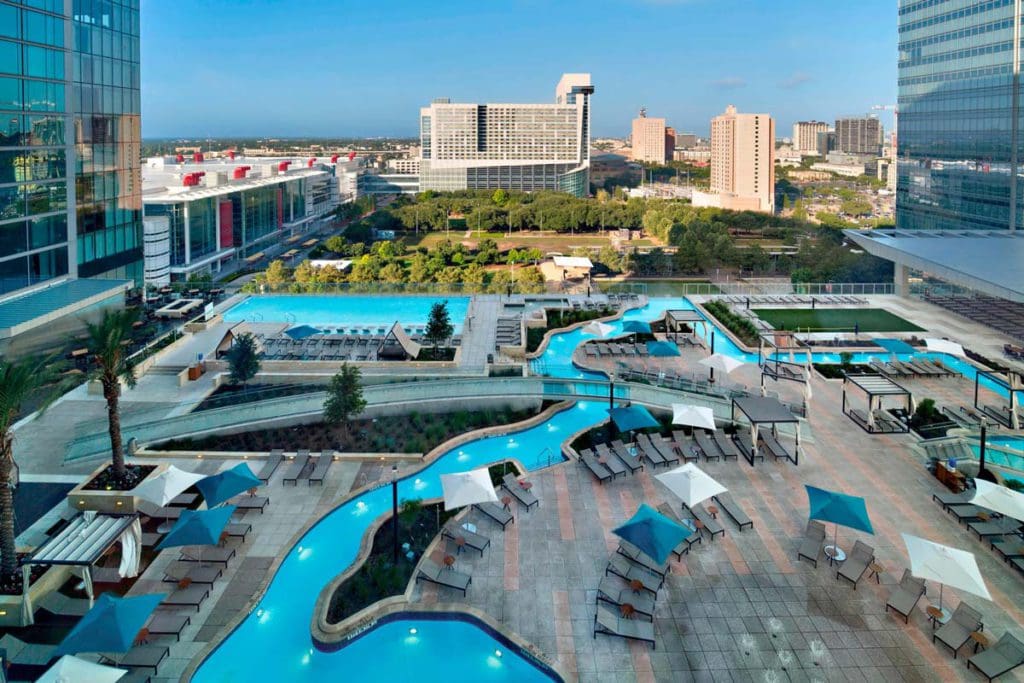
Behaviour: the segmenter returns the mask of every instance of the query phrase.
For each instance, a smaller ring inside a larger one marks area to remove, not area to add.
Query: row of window
[[[54,215],[0,225],[0,257],[4,257],[66,242],[68,233],[66,213]]]
[[[985,2],[976,3],[960,9],[924,19],[908,22],[900,25],[898,31],[902,33],[953,21],[957,21],[1001,8],[1014,6],[1015,0],[989,0]]]
[[[65,87],[62,83],[7,77],[0,77],[0,109],[12,110],[41,111],[57,112],[66,111],[65,103]]]
[[[73,59],[73,78],[76,83],[88,83],[96,85],[109,85],[139,89],[140,85],[140,71],[138,62],[86,55],[75,52]]]
[[[9,3],[18,4],[26,7],[63,15],[64,9],[64,0],[4,0]]]
[[[79,234],[77,239],[78,251],[78,262],[82,263],[107,258],[124,252],[136,250],[141,248],[141,227],[136,224],[129,223],[86,234]]]
[[[68,274],[68,258],[66,245],[54,249],[0,261],[0,294],[13,291]]]
[[[1011,74],[1012,66],[1008,64],[994,66],[941,72],[919,76],[902,78],[898,78],[898,85],[901,89],[907,86],[941,82],[947,82]]]
[[[35,43],[57,47],[64,47],[64,32],[65,20],[61,18],[26,9],[20,9],[12,5],[0,4],[0,37],[19,39]]]
[[[7,220],[45,214],[60,211],[67,211],[67,185],[62,180],[45,184],[33,183],[20,185],[0,186],[0,220]]]
[[[66,121],[64,115],[35,115],[23,116],[19,114],[0,112],[0,147],[53,146],[63,146],[65,142]]]
[[[140,51],[138,32],[132,33],[124,33],[116,31],[83,25],[76,23],[74,27],[74,45],[76,51],[95,56],[124,60],[139,63]]]
[[[1013,47],[1012,41],[1003,42],[963,49],[944,52],[921,57],[920,50],[915,50],[913,54],[900,59],[898,66],[902,69],[912,67],[977,57],[1011,51]]]
[[[18,150],[0,149],[0,183],[18,183],[30,181],[42,181],[66,177],[66,154],[64,149],[52,149],[34,148]]]
[[[34,46],[7,40],[0,40],[0,72],[37,78],[44,78],[58,80],[64,80],[64,64],[65,52],[39,46]]]
[[[899,44],[898,48],[901,52],[914,50],[930,45],[973,37],[1000,30],[1011,29],[1013,25],[1013,19],[1006,19],[984,24],[972,26],[962,29],[929,36]]]
[[[94,86],[83,84],[75,84],[73,89],[72,102],[73,111],[86,114],[90,113],[119,114],[140,114],[141,106],[140,90],[136,89],[108,86]]]
[[[906,4],[902,3],[899,9],[899,14],[900,16],[927,8],[936,6],[951,1],[949,0],[919,0],[916,2],[910,2]]]

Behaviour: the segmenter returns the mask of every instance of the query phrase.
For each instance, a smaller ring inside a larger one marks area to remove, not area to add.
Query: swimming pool
[[[303,324],[320,328],[341,329],[351,333],[376,333],[382,328],[389,328],[396,320],[406,327],[426,326],[433,303],[446,301],[450,318],[456,333],[460,333],[469,307],[470,297],[447,297],[405,295],[401,296],[313,295],[253,295],[224,312],[224,319],[229,322],[273,322]]]
[[[309,628],[318,592],[355,560],[364,531],[379,516],[391,510],[391,486],[381,486],[346,502],[323,518],[291,548],[255,609],[240,623],[201,665],[192,679],[198,683],[273,680],[322,683],[329,680],[356,680],[351,673],[366,666],[367,656],[382,667],[402,666],[389,660],[404,657],[406,642],[394,635],[417,625],[401,620],[395,628],[381,628],[337,652],[324,652],[312,646]],[[604,402],[580,402],[533,427],[508,434],[480,439],[443,453],[428,468],[399,481],[399,499],[423,499],[441,497],[440,475],[481,467],[513,456],[531,470],[561,461],[560,443],[574,433],[604,421],[607,417]],[[513,659],[481,657],[481,652],[492,652],[503,645],[486,634],[479,637],[455,630],[456,640],[439,639],[437,648],[423,646],[422,661],[414,680],[444,683],[455,680],[548,681],[549,675],[534,667],[507,672]],[[382,677],[378,674],[362,680],[378,681],[407,679]],[[437,663],[432,669],[425,666],[428,661]],[[458,678],[464,670],[469,678]],[[430,633],[439,625],[430,624]]]

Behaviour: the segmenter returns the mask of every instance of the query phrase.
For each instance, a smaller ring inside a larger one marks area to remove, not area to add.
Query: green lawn
[[[860,332],[919,332],[923,329],[898,316],[881,309],[758,309],[753,310],[763,320],[780,330],[819,332],[853,332],[856,324]]]

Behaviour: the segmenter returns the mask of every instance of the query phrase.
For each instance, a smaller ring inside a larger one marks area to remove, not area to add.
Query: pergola
[[[747,453],[745,448],[741,448],[749,464],[753,466],[757,454],[760,425],[770,424],[772,437],[777,439],[778,431],[776,425],[790,423],[796,425],[795,436],[795,446],[793,455],[786,453],[787,457],[794,465],[798,465],[800,440],[800,421],[785,404],[775,398],[763,396],[746,396],[732,398],[731,417],[735,423],[737,408],[742,413],[750,424],[752,451]]]
[[[974,407],[986,416],[1011,429],[1020,429],[1020,416],[1017,410],[1017,406],[1019,402],[1016,398],[1017,393],[1024,390],[1024,380],[1019,372],[1009,371],[1004,374],[992,371],[979,369],[976,374],[974,392]],[[980,394],[979,389],[983,377],[998,388],[1007,392],[1009,399],[1009,406],[980,405]]]
[[[893,419],[882,410],[882,402],[886,397],[896,398],[902,402],[908,413],[914,412],[914,402],[911,392],[890,379],[881,375],[872,374],[868,375],[845,375],[843,383],[841,411],[869,433],[909,433],[909,425]],[[848,408],[848,385],[853,385],[868,397],[868,409],[866,413],[858,409]]]
[[[793,381],[804,385],[804,396],[808,401],[811,397],[810,373],[811,349],[801,343],[794,333],[787,331],[770,331],[761,334],[758,349],[758,361],[761,372],[761,394],[766,394],[765,379]],[[795,357],[797,353],[805,356],[804,362],[796,362]]]
[[[389,330],[382,341],[378,350],[378,357],[397,358],[415,360],[421,351],[421,345],[413,341],[407,334],[400,323],[396,321]]]
[[[113,515],[86,511],[72,518],[67,526],[36,549],[29,558],[21,561],[25,587],[24,600],[27,611],[26,623],[32,623],[32,608],[28,598],[28,583],[30,567],[34,565],[73,566],[80,568],[91,608],[94,599],[91,572],[91,566],[115,544],[122,543],[122,555],[120,571],[122,576],[133,576],[137,575],[141,551],[141,525],[137,514]]]
[[[666,329],[666,333],[671,333],[675,336],[672,339],[677,340],[680,329],[684,326],[689,326],[696,336],[697,326],[701,325],[706,333],[709,329],[708,323],[698,311],[690,309],[683,310],[679,309],[672,309],[667,311],[665,315]]]

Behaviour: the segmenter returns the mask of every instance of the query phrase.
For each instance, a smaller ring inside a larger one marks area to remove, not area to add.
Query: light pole
[[[397,464],[393,464],[392,469],[392,487],[393,509],[393,563],[397,566],[399,559],[398,513],[398,468]]]
[[[710,350],[712,357],[715,352],[715,332],[713,328],[711,332],[710,343]],[[714,368],[710,367],[709,383],[714,383],[715,380],[714,375]]]

